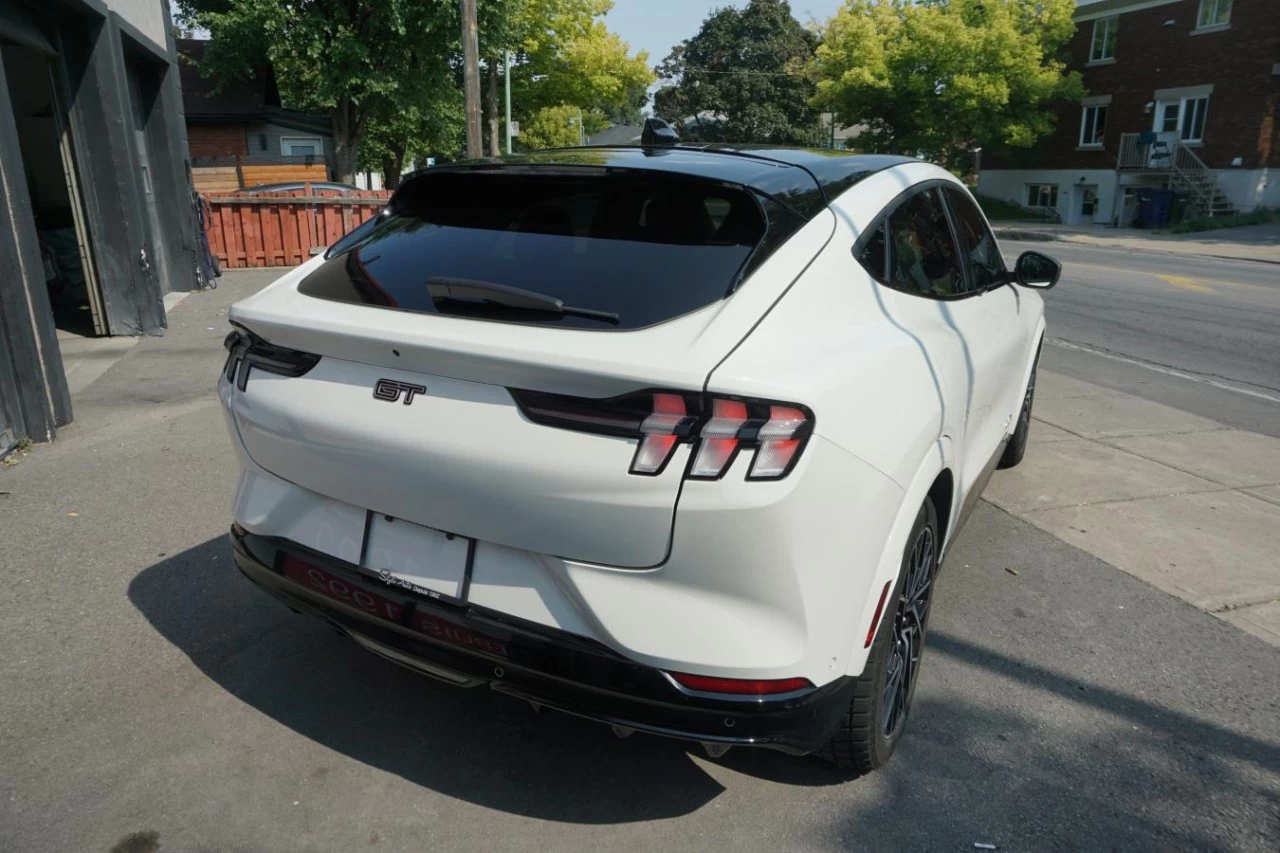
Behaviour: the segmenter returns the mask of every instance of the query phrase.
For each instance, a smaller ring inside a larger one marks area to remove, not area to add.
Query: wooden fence
[[[296,193],[216,196],[206,199],[210,248],[224,269],[287,266],[303,263],[358,225],[378,214],[385,205],[390,193],[384,190],[313,192],[309,186]]]
[[[192,164],[192,180],[196,191],[206,195],[231,192],[264,184],[329,180],[329,173],[324,160],[317,161],[310,157],[302,158],[295,157],[256,161],[252,158],[235,157],[231,158],[203,158]]]

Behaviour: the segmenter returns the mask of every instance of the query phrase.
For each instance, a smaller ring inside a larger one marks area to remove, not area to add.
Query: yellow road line
[[[1064,271],[1069,273],[1070,270],[1079,267],[1087,267],[1092,269],[1105,270],[1114,274],[1122,274],[1128,276],[1159,278],[1169,284],[1195,292],[1202,292],[1211,293],[1215,291],[1207,285],[1220,285],[1228,287],[1251,287],[1258,288],[1267,286],[1244,282],[1205,278],[1190,278],[1185,276],[1167,275],[1147,271],[1133,270],[1120,267],[1071,261],[1064,264]]]
[[[1212,288],[1192,278],[1186,276],[1163,274],[1152,274],[1156,277],[1178,288],[1198,293],[1207,293],[1211,294],[1215,292]]]

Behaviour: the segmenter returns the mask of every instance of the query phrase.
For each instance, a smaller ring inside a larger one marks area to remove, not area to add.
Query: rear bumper
[[[405,666],[459,686],[487,685],[500,692],[596,721],[663,736],[718,744],[769,746],[798,754],[816,751],[833,732],[848,707],[855,681],[846,675],[815,689],[769,700],[721,698],[685,693],[661,670],[628,659],[595,642],[559,630],[513,618],[478,606],[456,606],[387,586],[360,573],[353,565],[279,539],[232,531],[235,563],[250,580],[294,609],[315,614],[368,649]],[[364,602],[374,601],[400,616],[398,623],[376,617],[284,573],[288,557],[322,571],[314,577],[338,578],[341,593]]]

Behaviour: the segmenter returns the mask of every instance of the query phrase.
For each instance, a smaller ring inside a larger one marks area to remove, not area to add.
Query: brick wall
[[[244,123],[188,124],[187,131],[189,153],[191,157],[221,157],[248,154],[246,127]]]
[[[1243,157],[1243,168],[1280,167],[1280,79],[1272,75],[1273,66],[1280,61],[1280,0],[1234,0],[1230,29],[1193,35],[1200,0],[1180,1],[1120,14],[1114,63],[1087,67],[1094,21],[1081,22],[1068,47],[1071,68],[1082,72],[1089,96],[1112,95],[1102,150],[1078,150],[1082,107],[1076,103],[1059,109],[1057,131],[1032,151],[1016,152],[1009,160],[991,164],[996,167],[1025,166],[1096,169],[1114,168],[1121,134],[1152,130],[1154,114],[1145,111],[1156,90],[1213,84],[1202,146],[1194,149],[1210,168],[1230,168],[1233,157]]]

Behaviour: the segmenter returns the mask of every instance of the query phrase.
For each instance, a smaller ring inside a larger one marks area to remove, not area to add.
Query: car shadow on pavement
[[[374,656],[312,617],[296,615],[245,579],[232,563],[230,544],[221,536],[145,569],[129,584],[128,598],[159,632],[220,687],[295,732],[350,757],[446,795],[495,809],[555,821],[605,824],[668,818],[696,811],[723,791],[723,787],[692,760],[682,743],[639,735],[620,742],[607,727],[546,710],[536,714],[528,704],[483,688],[462,689],[435,681]]]
[[[640,734],[621,742],[604,726],[547,710],[539,714],[522,702],[481,688],[467,690],[444,685],[378,658],[310,617],[297,616],[248,582],[233,566],[227,541],[220,536],[143,570],[130,584],[127,596],[154,628],[222,689],[304,738],[441,794],[507,813],[574,824],[618,824],[692,815],[725,792],[724,770],[779,785],[810,788],[813,809],[832,819],[811,821],[808,829],[819,839],[851,849],[969,849],[973,842],[999,842],[1001,849],[1266,849],[1260,826],[1279,813],[1280,747],[1128,693],[1092,684],[970,641],[942,609],[907,734],[889,767],[855,782],[818,761],[765,750],[732,750],[708,771],[697,747]],[[1237,814],[1235,835],[1223,838],[1206,827],[1205,816]],[[782,810],[794,796],[777,799]]]

